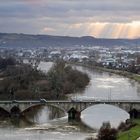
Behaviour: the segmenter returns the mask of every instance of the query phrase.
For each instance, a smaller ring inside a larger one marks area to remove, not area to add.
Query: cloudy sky
[[[85,36],[90,35],[95,37],[112,38],[135,38],[140,37],[140,0],[0,0],[0,32],[15,33],[43,34],[57,35],[78,36]]]

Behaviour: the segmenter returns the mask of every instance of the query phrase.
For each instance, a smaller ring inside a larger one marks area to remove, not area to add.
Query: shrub
[[[98,140],[117,140],[117,135],[118,131],[114,128],[111,128],[110,123],[103,123],[103,124],[99,131],[98,136]]]

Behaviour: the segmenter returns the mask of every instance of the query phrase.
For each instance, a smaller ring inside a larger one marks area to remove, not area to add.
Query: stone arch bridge
[[[106,104],[116,106],[124,110],[129,113],[134,110],[138,112],[140,112],[140,101],[138,100],[103,100],[95,101],[97,100],[89,101],[80,101],[76,100],[72,101],[65,101],[61,100],[47,101],[43,99],[44,100],[39,100],[33,101],[35,100],[25,101],[16,100],[12,101],[0,101],[0,108],[4,110],[10,114],[11,114],[14,109],[18,110],[18,113],[22,114],[23,113],[27,111],[25,110],[28,110],[37,106],[43,105],[52,106],[60,109],[68,113],[72,109],[80,113],[87,108],[94,105],[101,104]]]

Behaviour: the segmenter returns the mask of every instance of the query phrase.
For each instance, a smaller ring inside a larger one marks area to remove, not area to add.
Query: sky
[[[0,0],[0,32],[7,33],[15,33],[38,34],[44,34],[66,36],[93,36],[99,38],[140,38],[140,0]]]

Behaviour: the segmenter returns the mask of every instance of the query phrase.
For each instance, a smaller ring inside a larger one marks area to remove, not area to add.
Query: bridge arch
[[[128,113],[132,110],[134,109],[138,111],[139,109],[140,111],[140,105],[127,103],[115,102],[86,102],[86,103],[79,107],[78,110],[82,112],[83,111],[88,108],[95,105],[101,105],[99,104],[106,105],[110,105],[116,107],[125,111]]]
[[[90,104],[86,105],[83,109],[82,107],[81,113],[82,112],[87,109],[93,106],[100,105],[106,105],[110,106],[115,107],[124,111],[129,114],[129,117],[132,118],[136,118],[140,117],[140,106],[131,104],[130,105],[128,104],[114,103],[109,104],[111,103],[98,103],[96,104]]]
[[[21,113],[22,115],[27,112],[35,108],[40,106],[44,106],[44,104],[33,104],[22,108]]]
[[[39,104],[34,104],[22,109],[21,112],[22,115],[25,115],[23,114],[29,111],[29,110],[35,108],[36,107],[43,106],[47,106],[50,107],[48,106],[56,108],[64,112],[66,112],[66,110],[65,109],[58,106],[54,104],[47,104],[41,103]]]
[[[10,114],[10,112],[4,108],[2,107],[0,107],[0,116],[4,115],[9,116]]]

